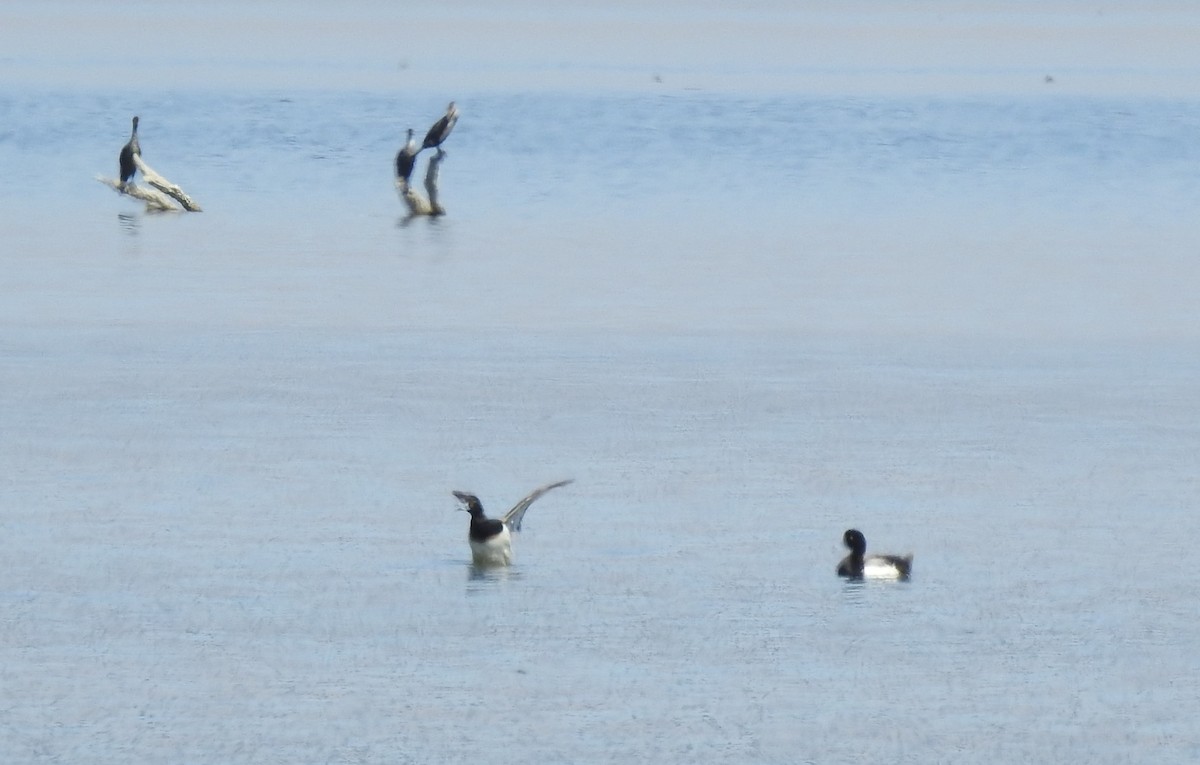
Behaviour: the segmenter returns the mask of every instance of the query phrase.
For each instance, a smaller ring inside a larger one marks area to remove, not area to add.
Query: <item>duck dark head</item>
[[[843,540],[846,547],[850,549],[852,553],[858,556],[862,556],[865,552],[866,548],[866,543],[865,536],[859,531],[855,529],[847,529],[843,536]]]
[[[464,505],[458,509],[468,512],[474,517],[482,516],[484,513],[480,500],[474,495],[465,492],[453,491],[452,494]]]

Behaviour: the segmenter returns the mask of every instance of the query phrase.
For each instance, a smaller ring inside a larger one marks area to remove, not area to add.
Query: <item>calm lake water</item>
[[[1195,48],[1170,65],[1106,41],[1140,33],[1166,52],[1200,15],[1171,5],[1162,20],[1085,14],[1066,1],[1051,15],[982,5],[952,18],[859,2],[840,12],[804,12],[763,2],[744,12],[680,8],[680,20],[618,4],[591,4],[538,28],[538,3],[439,12],[364,1],[341,10],[263,2],[188,9],[117,3],[117,19],[142,14],[158,69],[130,80],[143,54],[98,39],[112,21],[83,4],[7,5],[1,19],[0,164],[11,182],[0,193],[0,557],[0,753],[11,763],[848,762],[1196,762],[1200,607],[1191,555],[1200,537],[1200,269],[1199,97],[1175,84],[1200,68]],[[454,97],[463,113],[440,173],[445,218],[405,221],[390,165],[408,126],[423,132]],[[472,490],[497,515],[538,484],[571,477],[530,509],[511,570],[474,571],[453,489]],[[205,206],[201,215],[152,215],[93,180],[112,175],[135,113],[145,160]],[[863,529],[871,549],[916,555],[910,583],[847,583],[833,576],[849,526]],[[1050,83],[1029,64],[1030,26],[1072,33]],[[1007,45],[977,69],[949,42],[975,18]],[[799,28],[852,46],[825,67],[790,49]],[[409,11],[426,33],[401,51],[390,46]],[[922,54],[913,29],[943,41]],[[725,28],[727,47],[702,45]],[[460,43],[457,59],[433,43]]]

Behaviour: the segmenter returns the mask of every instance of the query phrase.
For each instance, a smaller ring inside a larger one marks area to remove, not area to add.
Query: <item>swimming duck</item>
[[[866,537],[857,529],[850,529],[844,532],[843,540],[850,553],[838,565],[837,572],[839,576],[855,579],[871,578],[907,580],[910,576],[913,556],[879,555],[866,555]]]

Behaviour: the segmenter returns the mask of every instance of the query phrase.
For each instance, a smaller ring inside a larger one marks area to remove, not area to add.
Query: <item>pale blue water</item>
[[[1198,605],[1193,567],[1200,467],[1200,313],[1194,217],[1200,100],[1186,95],[1080,93],[1041,84],[997,94],[772,92],[674,87],[669,66],[661,88],[483,88],[452,93],[310,86],[311,60],[295,61],[296,87],[69,87],[36,79],[0,92],[0,164],[11,181],[0,195],[0,560],[0,754],[12,763],[841,762],[1196,761]],[[453,97],[463,112],[441,171],[446,218],[405,223],[389,169],[408,125],[423,131]],[[576,478],[532,506],[509,572],[475,573],[451,489],[473,490],[496,515],[539,483]],[[204,204],[202,215],[148,215],[92,179],[112,174],[135,112],[146,160]],[[833,576],[846,527],[862,528],[872,549],[916,553],[912,582],[848,584]]]

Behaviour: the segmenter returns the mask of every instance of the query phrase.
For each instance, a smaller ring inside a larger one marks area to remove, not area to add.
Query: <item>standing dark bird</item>
[[[411,175],[415,163],[416,157],[420,150],[417,146],[414,137],[414,130],[410,128],[407,131],[407,141],[405,145],[398,153],[396,157],[396,171],[397,177],[407,183]]]
[[[839,564],[837,571],[839,576],[855,579],[871,578],[907,580],[910,576],[913,556],[879,555],[865,555],[866,545],[865,536],[855,528],[845,531],[843,539],[850,552]]]
[[[122,186],[132,179],[137,170],[134,160],[135,155],[140,156],[141,152],[137,134],[139,118],[135,115],[132,119],[132,131],[130,139],[122,148],[119,157],[120,179]]]
[[[450,102],[445,115],[438,120],[428,131],[423,142],[422,149],[438,147],[446,140],[458,120],[459,114],[454,102]]]
[[[510,564],[512,559],[511,542],[511,532],[520,531],[523,516],[530,505],[549,490],[572,483],[572,478],[540,487],[522,499],[500,519],[487,517],[478,498],[470,493],[454,491],[453,495],[464,505],[461,509],[470,513],[469,540],[475,566],[505,566]]]

